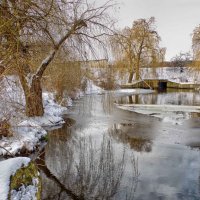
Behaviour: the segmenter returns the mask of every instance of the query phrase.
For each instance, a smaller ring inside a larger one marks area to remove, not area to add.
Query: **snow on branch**
[[[35,77],[37,77],[41,78],[43,74],[47,67],[54,58],[56,53],[59,49],[62,44],[72,35],[76,33],[77,31],[83,27],[86,27],[87,26],[85,22],[82,20],[77,20],[73,25],[69,31],[62,37],[56,45],[55,44],[54,50],[51,51],[47,57],[43,60],[41,64],[37,70],[36,75],[35,73]]]
[[[41,64],[37,70],[36,75],[35,73],[36,76],[41,78],[44,72],[49,64],[54,58],[57,51],[57,49],[55,49],[51,51],[47,57],[43,60]]]

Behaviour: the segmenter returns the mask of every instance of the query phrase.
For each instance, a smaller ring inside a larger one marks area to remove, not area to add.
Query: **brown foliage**
[[[5,137],[9,137],[13,135],[10,129],[10,122],[9,124],[8,120],[3,120],[1,121],[0,122],[0,139],[3,135]]]

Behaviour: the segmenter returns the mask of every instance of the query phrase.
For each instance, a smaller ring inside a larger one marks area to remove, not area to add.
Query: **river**
[[[130,97],[121,97],[124,95],[116,95],[116,92],[108,92],[101,95],[88,95],[74,102],[74,106],[69,109],[69,113],[66,117],[66,123],[61,129],[50,131],[48,137],[48,142],[43,153],[40,155],[40,161],[41,166],[45,166],[41,172],[43,185],[43,199],[53,200],[76,199],[112,199],[159,200],[163,199],[170,200],[195,200],[200,199],[200,121],[197,113],[192,113],[190,118],[184,121],[181,125],[165,122],[159,118],[128,111],[121,110],[115,106],[114,102],[126,102]],[[169,104],[190,104],[191,101],[196,101],[193,94],[189,92],[185,95],[174,92],[174,98],[172,93],[151,95],[139,95],[139,103],[159,103],[154,99],[163,99],[158,102],[166,101],[166,95],[171,95]],[[130,96],[133,100],[136,96]]]

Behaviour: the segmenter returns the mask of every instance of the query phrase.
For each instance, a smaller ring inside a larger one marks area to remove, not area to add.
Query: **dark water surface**
[[[148,200],[200,200],[200,194],[200,119],[196,118],[188,120],[182,125],[174,125],[170,123],[166,123],[154,117],[121,110],[115,107],[114,103],[115,99],[114,93],[108,93],[101,95],[95,95],[87,96],[75,102],[69,113],[66,125],[62,128],[49,133],[48,143],[45,148],[45,152],[41,157],[41,161],[43,188],[43,199],[53,200],[62,199],[125,199]],[[45,163],[46,167],[42,168]]]

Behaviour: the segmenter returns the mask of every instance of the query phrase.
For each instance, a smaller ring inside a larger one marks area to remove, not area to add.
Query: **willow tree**
[[[102,44],[102,36],[110,31],[108,27],[110,27],[112,22],[107,12],[114,5],[109,1],[101,6],[98,6],[94,3],[90,3],[86,0],[78,0],[74,1],[64,0],[61,1],[57,0],[14,0],[2,0],[0,3],[0,46],[1,53],[0,58],[1,70],[2,72],[10,68],[14,69],[19,77],[25,96],[26,104],[26,116],[41,116],[44,114],[44,110],[42,102],[42,92],[41,81],[44,73],[56,56],[62,47],[66,47],[81,54],[87,54],[84,49],[91,49],[93,43],[96,41],[100,44]],[[45,48],[45,53],[43,54],[38,53],[39,46]],[[32,60],[37,60],[37,65],[33,64]]]
[[[156,62],[164,59],[165,49],[159,47],[160,37],[157,32],[155,26],[155,19],[156,18],[152,17],[148,19],[139,19],[133,22],[132,28],[127,27],[122,30],[117,32],[113,38],[112,36],[112,40],[113,54],[121,56],[116,59],[124,60],[128,68],[129,73],[129,77],[128,82],[131,83],[133,78],[134,72],[136,80],[139,80],[140,76],[140,67],[150,65]]]

